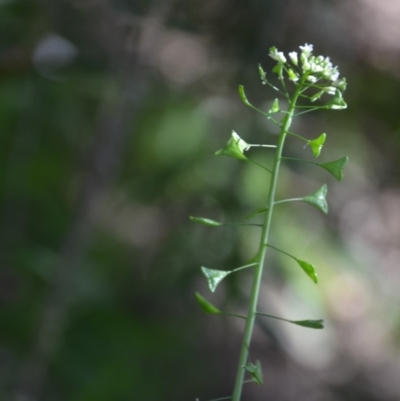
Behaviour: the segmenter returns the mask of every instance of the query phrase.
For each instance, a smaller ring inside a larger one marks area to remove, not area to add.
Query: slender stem
[[[287,100],[289,98],[289,94],[286,87],[285,81],[283,77],[283,75],[282,73],[279,77],[279,79],[281,82],[282,86],[284,89],[286,96]],[[288,73],[288,71],[286,67],[284,66],[286,65],[282,65],[283,69]]]
[[[315,110],[320,109],[324,109],[327,107],[324,105],[322,106],[296,106],[296,109],[310,109]]]
[[[286,136],[291,124],[297,101],[305,78],[303,78],[297,87],[289,104],[288,111],[283,120],[279,137],[277,149],[275,154],[268,196],[267,205],[268,210],[265,214],[258,253],[258,263],[255,270],[251,292],[249,306],[239,359],[237,372],[232,401],[240,401],[245,371],[243,366],[245,366],[248,358],[248,344],[250,344],[255,320],[257,312],[257,306],[263,268],[268,240],[268,236],[271,224],[273,211],[274,201],[278,176],[282,153]]]
[[[266,167],[250,159],[247,159],[248,162],[252,164],[257,165],[257,166],[262,168],[271,174],[272,174],[272,171]]]
[[[288,131],[288,134],[297,138],[303,141],[308,142],[310,141],[305,138],[301,136],[290,131]]]
[[[232,398],[232,396],[227,396],[229,397],[225,397],[209,400],[212,401],[216,401],[231,400]]]
[[[307,110],[302,112],[296,113],[294,114],[294,118],[295,117],[311,112],[318,110],[319,109],[312,108],[314,109]]]
[[[280,122],[272,117],[269,119],[276,124],[278,126],[280,126]],[[279,112],[281,113],[285,113],[284,111],[280,110]]]
[[[282,203],[297,201],[303,201],[303,198],[289,198],[291,199],[286,199],[278,201],[276,201],[275,200],[274,205]]]
[[[263,316],[279,320],[291,323],[293,323],[293,321],[291,320],[286,319],[282,318],[267,314],[259,312],[257,312],[257,315]]]
[[[270,83],[268,82],[270,81],[264,80],[266,81],[262,81],[273,89],[278,92],[283,96],[286,98],[287,98],[287,95],[278,88]]]
[[[227,316],[240,318],[245,320],[246,318],[246,316],[230,313],[225,312],[221,312],[217,315],[223,316]]]
[[[302,162],[315,165],[319,165],[319,163],[312,162],[307,160],[295,158],[287,157],[281,157],[281,159],[286,160],[290,160],[295,161]]]
[[[270,114],[263,111],[252,105],[252,104],[248,102],[244,104],[248,105],[247,106],[260,113],[269,119],[270,118]]]
[[[249,147],[261,147],[276,148],[277,146],[278,145],[273,145],[257,144],[249,144]]]
[[[244,269],[250,267],[257,265],[257,263],[252,263],[245,265],[234,269],[230,272],[233,273]]]
[[[262,224],[250,223],[221,223],[220,227],[221,226],[233,225],[240,226],[253,226],[262,227]]]
[[[266,244],[266,247],[268,247],[277,251],[284,254],[289,257],[295,260],[296,260],[298,259],[294,256],[280,249],[269,244]]]

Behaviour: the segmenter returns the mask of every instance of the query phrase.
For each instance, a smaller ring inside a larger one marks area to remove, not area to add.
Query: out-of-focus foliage
[[[273,244],[317,266],[319,288],[287,257],[270,251],[261,298],[262,310],[296,320],[325,318],[325,329],[315,331],[265,319],[260,319],[251,353],[262,362],[265,386],[247,386],[243,400],[380,401],[400,400],[399,371],[400,316],[398,310],[400,287],[400,120],[400,34],[397,30],[400,8],[390,1],[219,1],[177,1],[1,0],[0,7],[0,399],[59,401],[205,400],[230,394],[243,325],[227,317],[201,315],[192,293],[207,293],[207,283],[200,271],[200,262],[214,269],[231,270],[253,257],[257,240],[253,228],[209,227],[190,223],[188,215],[203,216],[220,221],[241,221],[243,216],[264,205],[268,173],[238,160],[214,157],[214,152],[225,145],[233,128],[247,143],[274,143],[277,128],[241,103],[236,90],[242,83],[251,102],[267,112],[276,96],[259,82],[258,62],[269,72],[268,48],[274,45],[285,51],[312,42],[319,54],[328,54],[349,82],[345,98],[349,109],[304,115],[296,121],[296,131],[311,140],[326,131],[327,137],[318,162],[325,163],[347,154],[350,158],[341,185],[323,169],[287,162],[282,171],[279,198],[306,196],[324,183],[328,184],[329,215],[325,216],[304,203],[279,205],[272,229]],[[241,311],[249,292],[248,276],[245,271],[224,278],[217,294],[206,297],[221,310]],[[310,151],[292,138],[287,151],[290,157],[310,157]],[[266,165],[271,162],[269,150],[251,150],[251,158]]]

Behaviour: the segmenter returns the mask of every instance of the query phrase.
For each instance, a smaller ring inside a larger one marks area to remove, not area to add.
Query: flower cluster
[[[283,52],[278,51],[276,47],[271,47],[269,55],[271,58],[277,61],[277,65],[273,71],[276,72],[281,80],[283,79],[283,71],[285,71],[289,80],[297,85],[301,82],[305,89],[309,88],[313,88],[317,90],[315,94],[308,96],[313,103],[325,93],[334,97],[327,105],[328,108],[335,109],[345,109],[347,106],[342,97],[342,93],[346,88],[346,82],[345,78],[339,78],[339,72],[338,67],[333,65],[329,57],[319,56],[312,55],[314,45],[308,44],[299,47],[301,51],[298,53],[293,51],[288,54],[290,61],[288,61]]]

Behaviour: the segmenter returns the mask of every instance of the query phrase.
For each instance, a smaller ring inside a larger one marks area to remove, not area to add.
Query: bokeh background
[[[243,401],[396,401],[400,400],[400,2],[388,0],[285,1],[171,0],[0,0],[0,400],[18,401],[203,401],[231,395],[243,326],[239,320],[202,315],[192,295],[199,290],[223,310],[245,312],[251,277],[248,271],[227,277],[214,295],[209,294],[199,269],[201,265],[221,269],[235,268],[253,256],[259,234],[250,228],[209,228],[189,223],[188,215],[199,215],[225,221],[241,222],[244,215],[264,204],[269,176],[255,167],[232,159],[214,157],[213,153],[225,144],[233,128],[248,142],[274,143],[277,128],[239,102],[237,86],[242,83],[250,100],[266,110],[276,95],[259,82],[257,63],[269,72],[273,65],[267,50],[274,45],[285,52],[313,42],[316,54],[329,55],[349,82],[345,97],[349,109],[306,114],[296,120],[292,130],[311,139],[326,131],[328,139],[319,160],[328,161],[347,155],[350,159],[341,184],[322,169],[291,162],[282,167],[278,197],[302,196],[327,183],[330,212],[325,217],[308,205],[293,203],[277,207],[270,242],[316,265],[321,283],[316,287],[291,260],[271,251],[268,256],[259,306],[266,312],[292,319],[325,319],[325,330],[312,330],[264,319],[257,322],[250,357],[262,361],[265,386],[245,385]],[[290,138],[285,154],[312,159],[309,149]],[[270,164],[272,152],[253,150],[250,155],[259,162]]]

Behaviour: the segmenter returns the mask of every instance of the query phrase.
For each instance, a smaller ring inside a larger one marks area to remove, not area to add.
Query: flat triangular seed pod
[[[342,158],[331,162],[325,163],[323,163],[317,164],[321,167],[328,171],[339,181],[341,181],[343,177],[343,169],[346,164],[348,160],[348,157],[344,157]]]
[[[248,106],[253,107],[253,106],[248,100],[245,93],[243,85],[239,85],[238,90],[240,98],[244,104]]]
[[[266,72],[265,72],[260,64],[258,64],[258,69],[262,83],[265,84],[266,82]],[[240,87],[239,85],[239,89],[240,91]]]
[[[257,384],[262,385],[263,383],[263,378],[262,373],[261,364],[259,360],[258,361],[257,359],[256,364],[254,364],[250,362],[246,365],[245,364],[244,368],[252,377],[252,381],[256,383]]]
[[[318,279],[314,266],[305,261],[299,260],[300,259],[295,259],[300,266],[304,271],[312,280],[314,283],[318,283]]]
[[[276,98],[273,102],[271,107],[269,111],[270,114],[274,113],[278,113],[280,111],[279,100]]]
[[[195,294],[195,298],[197,302],[203,311],[204,312],[210,314],[219,314],[221,313],[220,310],[213,305],[197,292]]]
[[[211,292],[214,292],[219,283],[229,274],[232,272],[230,271],[224,271],[206,268],[207,267],[202,266],[201,269],[202,272],[206,278],[208,283],[208,286]]]
[[[320,210],[325,214],[329,213],[328,212],[328,205],[325,198],[327,193],[327,187],[325,183],[321,188],[311,194],[306,196],[302,198],[304,202],[308,203],[314,206]]]
[[[283,64],[281,63],[279,63],[271,70],[278,75],[281,80],[282,78]]]
[[[325,108],[335,110],[342,110],[347,108],[347,105],[342,96],[342,94],[340,90],[338,89],[336,89],[335,94],[331,99],[325,106]]]
[[[250,146],[234,131],[232,131],[231,137],[225,147],[217,151],[214,155],[221,156],[226,156],[235,158],[241,160],[247,160],[243,153]]]
[[[323,132],[320,136],[313,140],[308,141],[308,145],[309,145],[314,156],[314,157],[318,157],[319,156],[322,149],[324,143],[326,139],[326,134],[324,133]]]
[[[206,218],[200,217],[190,216],[189,219],[193,222],[198,223],[203,225],[215,227],[223,225],[223,224],[214,220]]]
[[[318,329],[323,329],[324,327],[324,321],[321,319],[317,320],[307,320],[297,321],[293,321],[291,322],[297,325],[309,328]]]

